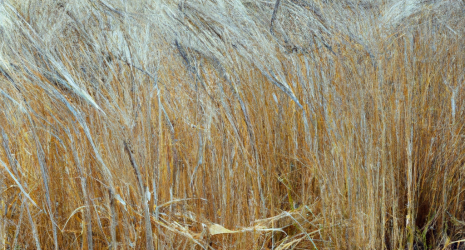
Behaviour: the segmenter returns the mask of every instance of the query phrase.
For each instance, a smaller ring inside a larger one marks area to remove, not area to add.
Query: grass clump
[[[464,1],[364,0],[330,1],[281,0],[270,2],[231,0],[76,1],[3,1],[0,5],[0,225],[0,247],[4,249],[102,249],[461,249],[464,236],[465,144],[464,115],[465,99]]]

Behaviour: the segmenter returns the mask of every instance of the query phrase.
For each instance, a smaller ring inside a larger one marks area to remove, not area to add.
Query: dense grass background
[[[41,0],[2,0],[0,7],[0,249],[407,249],[462,249],[459,241],[465,238],[465,70],[465,2],[458,0],[347,0],[343,1],[303,0],[256,1],[234,0]]]

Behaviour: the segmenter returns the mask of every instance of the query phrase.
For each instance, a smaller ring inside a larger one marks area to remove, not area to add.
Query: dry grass
[[[400,249],[459,249],[460,240],[465,238],[465,78],[465,39],[464,2],[457,0],[432,1],[398,0],[356,1],[290,0],[272,1],[218,0],[145,0],[127,1],[109,0],[25,1],[3,0],[0,9],[0,249]]]

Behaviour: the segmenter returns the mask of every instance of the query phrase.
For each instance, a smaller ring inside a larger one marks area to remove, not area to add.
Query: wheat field
[[[0,9],[0,249],[417,249],[465,249],[465,2],[461,0],[143,0],[1,0]]]

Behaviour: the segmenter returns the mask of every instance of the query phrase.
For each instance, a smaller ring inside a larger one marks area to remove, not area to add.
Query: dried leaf
[[[224,234],[238,233],[242,231],[232,231],[228,229],[227,229],[222,226],[218,224],[213,224],[209,227],[209,231],[211,235]]]

